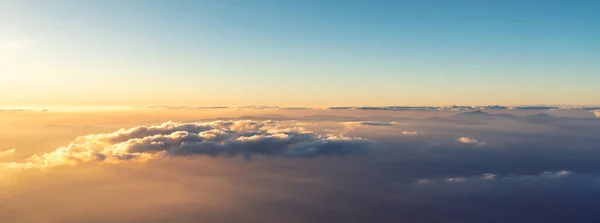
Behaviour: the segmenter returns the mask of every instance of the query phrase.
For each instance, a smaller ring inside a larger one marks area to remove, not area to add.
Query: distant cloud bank
[[[507,175],[501,176],[497,174],[490,173],[486,173],[481,175],[469,177],[451,177],[440,180],[422,179],[415,182],[418,184],[422,184],[443,183],[441,182],[450,183],[463,183],[477,181],[500,181],[523,180],[528,180],[547,179],[567,177],[571,175],[572,172],[564,170],[554,172],[550,171],[545,171],[537,175]]]
[[[505,106],[497,105],[471,106],[453,105],[451,106],[352,106],[330,107],[324,108],[329,110],[373,110],[396,111],[457,111],[480,110],[580,110],[589,111],[600,110],[600,107],[588,106]],[[309,107],[291,107],[269,106],[161,106],[133,106],[139,108],[175,109],[265,109],[288,110],[304,110],[323,109],[323,108]]]
[[[334,110],[378,110],[401,111],[454,111],[477,110],[600,110],[600,107],[593,107],[583,106],[579,107],[575,106],[529,106],[502,106],[498,105],[478,106],[467,106],[453,105],[451,106],[390,106],[368,107],[330,107],[327,109]]]

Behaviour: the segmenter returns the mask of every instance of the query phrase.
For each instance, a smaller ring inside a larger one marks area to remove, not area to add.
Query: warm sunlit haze
[[[401,223],[600,223],[600,12],[600,1],[476,0],[172,0],[0,0],[0,223]]]

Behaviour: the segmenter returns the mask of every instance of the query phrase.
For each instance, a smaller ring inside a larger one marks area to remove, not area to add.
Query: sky
[[[314,106],[469,105],[501,104],[506,105],[542,104],[600,105],[600,26],[600,3],[595,1],[265,1],[24,1],[2,0],[0,7],[0,106],[91,106],[158,105],[231,106],[248,105]]]

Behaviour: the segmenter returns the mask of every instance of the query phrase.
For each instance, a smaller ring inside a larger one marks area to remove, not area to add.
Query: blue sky
[[[263,104],[291,106],[501,104],[600,104],[600,26],[600,4],[595,1],[290,1],[5,1],[1,2],[0,35],[1,81],[8,84],[0,89],[0,96],[6,99],[3,105],[67,104],[72,105],[158,104],[197,105],[236,105]]]

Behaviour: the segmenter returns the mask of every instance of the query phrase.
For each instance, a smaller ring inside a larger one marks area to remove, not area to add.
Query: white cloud
[[[469,144],[477,144],[481,143],[477,140],[472,138],[466,137],[461,137],[456,140],[462,143]]]
[[[219,121],[207,123],[182,123],[166,122],[157,126],[141,126],[129,129],[122,129],[115,132],[104,134],[94,134],[76,138],[71,144],[59,148],[53,152],[32,156],[24,162],[0,163],[0,167],[17,168],[43,168],[92,162],[105,163],[120,163],[132,161],[142,162],[163,157],[200,155],[214,157],[232,157],[238,155],[242,155],[247,158],[254,155],[294,157],[336,156],[359,154],[366,152],[373,147],[373,142],[365,139],[345,137],[333,134],[323,135],[306,130],[300,127],[284,127],[272,121],[261,121],[245,120],[241,121]]]

